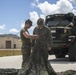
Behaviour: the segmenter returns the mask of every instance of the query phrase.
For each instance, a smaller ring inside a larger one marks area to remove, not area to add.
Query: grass
[[[9,49],[7,50],[3,50],[5,49],[1,50],[0,51],[0,57],[3,56],[10,56],[17,55],[21,55],[21,50],[12,50],[14,49],[10,50]]]

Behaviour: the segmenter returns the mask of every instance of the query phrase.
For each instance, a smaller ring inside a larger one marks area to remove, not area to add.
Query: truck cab
[[[69,60],[72,61],[76,61],[76,55],[75,57],[76,53],[75,46],[74,45],[75,45],[76,31],[76,16],[72,13],[68,12],[70,13],[62,14],[57,14],[47,15],[45,19],[45,25],[49,27],[52,34],[53,44],[51,50],[50,52],[49,50],[49,54],[55,54],[55,57],[58,58],[64,58],[66,54],[67,55],[68,53],[69,57]],[[75,44],[72,46],[73,42]],[[74,46],[74,50],[73,48]]]

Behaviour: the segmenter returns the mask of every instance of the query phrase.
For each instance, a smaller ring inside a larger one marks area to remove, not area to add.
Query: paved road
[[[58,72],[64,71],[67,70],[76,70],[76,62],[70,62],[68,58],[69,57],[58,59],[56,59],[54,55],[50,55],[52,56],[49,56],[48,61],[49,59],[50,63],[55,71]],[[21,68],[22,56],[21,55],[19,56],[10,56],[4,57],[0,57],[0,68],[13,68],[20,69]]]
[[[58,72],[69,70],[76,70],[76,62],[70,62],[68,56],[65,57],[67,58],[55,58],[55,56],[49,56],[49,59],[50,63],[55,71]]]

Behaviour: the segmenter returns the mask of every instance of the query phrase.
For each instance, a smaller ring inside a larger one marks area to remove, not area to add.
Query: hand
[[[39,37],[39,35],[37,35],[36,39],[40,38]]]
[[[48,51],[52,50],[51,49],[51,47],[48,47]]]

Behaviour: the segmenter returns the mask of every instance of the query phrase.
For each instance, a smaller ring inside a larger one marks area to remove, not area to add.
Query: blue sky
[[[0,34],[18,34],[18,36],[21,29],[24,25],[24,21],[29,18],[30,19],[33,21],[33,25],[29,30],[30,34],[32,34],[33,29],[36,25],[36,22],[39,17],[41,17],[45,19],[45,16],[49,14],[59,13],[63,13],[72,12],[76,15],[76,0],[0,0]]]

